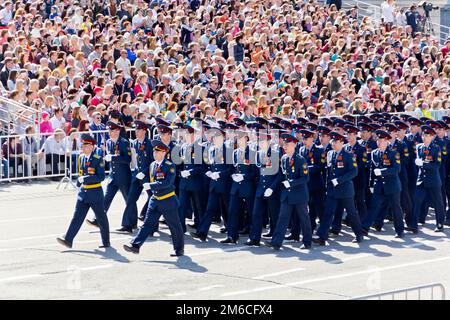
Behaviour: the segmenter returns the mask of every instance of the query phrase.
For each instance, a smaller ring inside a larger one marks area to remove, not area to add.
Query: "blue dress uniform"
[[[130,167],[131,159],[131,150],[129,141],[123,138],[119,137],[117,141],[115,142],[109,139],[106,144],[107,154],[112,156],[110,166],[111,171],[107,180],[108,182],[105,197],[105,212],[108,212],[110,206],[117,192],[119,189],[126,203],[131,182],[131,171]],[[108,127],[113,130],[121,127],[118,125],[108,121]]]
[[[443,204],[441,189],[442,183],[439,171],[442,159],[441,151],[438,145],[432,143],[428,146],[422,143],[417,146],[417,158],[415,161],[419,168],[419,172],[417,178],[414,207],[412,216],[407,218],[408,227],[413,231],[417,231],[418,227],[417,223],[420,215],[421,206],[426,198],[430,198],[434,208],[435,208],[436,224],[436,231],[442,231],[445,218],[445,210]],[[422,132],[426,134],[435,134],[434,130],[428,126],[422,126]],[[417,163],[419,161],[421,165]]]
[[[143,185],[149,182],[149,170],[150,164],[154,161],[153,154],[153,150],[150,139],[146,136],[142,141],[135,140],[132,145],[136,153],[136,166],[132,173],[132,178],[130,188],[128,194],[126,207],[123,214],[122,223],[123,230],[119,231],[132,231],[132,229],[137,227],[138,211],[137,206],[137,202],[143,190]],[[135,121],[135,125],[136,129],[147,130],[147,125],[140,121]],[[143,178],[139,179],[142,174]],[[148,191],[149,196],[152,195]]]
[[[369,208],[367,217],[363,220],[362,227],[367,233],[371,226],[379,214],[385,203],[389,205],[393,212],[394,226],[397,236],[402,238],[404,231],[404,226],[402,209],[400,204],[401,184],[399,176],[401,165],[400,153],[389,148],[384,151],[377,149],[372,152],[371,159],[371,185],[373,185],[373,197]],[[376,133],[380,139],[390,139],[390,134],[382,130],[377,130]],[[379,171],[379,175],[375,174],[375,170]]]
[[[251,220],[251,214],[253,213],[253,209],[255,190],[255,179],[257,175],[256,167],[253,160],[250,159],[251,152],[248,146],[244,150],[239,148],[233,151],[233,161],[234,169],[231,174],[243,175],[243,180],[238,182],[232,181],[230,193],[230,199],[228,215],[227,233],[228,239],[237,240],[239,237],[239,222],[242,215],[242,208],[246,210],[249,219],[244,219],[244,229],[250,230]]]
[[[104,195],[101,183],[105,178],[105,165],[103,159],[95,149],[89,156],[83,154],[79,156],[79,178],[77,185],[79,188],[75,210],[75,212],[68,229],[63,239],[58,238],[59,242],[71,248],[73,240],[78,232],[90,208],[92,208],[99,225],[103,246],[110,247],[109,226],[108,219],[104,210]],[[93,137],[88,134],[81,134],[81,141],[83,144],[88,143],[95,145],[96,141]]]
[[[316,218],[321,218],[325,209],[324,207],[326,195],[326,186],[325,182],[326,174],[326,156],[327,154],[322,146],[313,145],[309,149],[304,146],[300,147],[299,154],[304,158],[305,158],[308,164],[309,179],[308,184],[308,188],[310,195],[308,204],[309,208],[309,213],[311,221],[312,230],[315,230],[317,226]],[[307,138],[313,136],[314,132],[307,130],[301,130],[303,137]],[[298,230],[295,223],[291,234],[298,236]]]
[[[349,144],[344,145],[343,149],[349,153],[352,154],[357,164],[358,172],[357,176],[353,179],[353,183],[355,191],[355,196],[354,198],[356,207],[359,217],[361,221],[367,216],[366,194],[368,186],[366,183],[366,177],[367,155],[366,148],[360,145],[357,140],[353,146]],[[331,229],[333,233],[339,233],[341,229],[342,225],[343,208],[339,207],[335,215]],[[345,127],[346,132],[356,132],[360,131],[356,127],[350,125]]]
[[[321,245],[325,245],[325,242],[328,238],[328,233],[332,223],[338,205],[342,206],[347,211],[347,219],[352,229],[356,236],[355,242],[359,242],[363,240],[363,235],[360,220],[355,208],[354,197],[355,193],[353,183],[353,179],[357,176],[358,170],[356,161],[353,157],[353,155],[342,149],[339,153],[333,150],[327,156],[330,160],[327,177],[327,193],[325,207],[325,212],[316,233],[318,237],[313,241]],[[331,139],[338,139],[344,141],[345,137],[335,132],[330,132]],[[337,181],[337,185],[333,185],[333,180]]]
[[[220,207],[222,205],[226,207],[229,203],[230,183],[230,177],[233,171],[233,165],[227,164],[231,162],[226,161],[227,152],[232,154],[232,149],[228,150],[224,144],[219,147],[212,145],[209,150],[208,161],[210,165],[209,170],[210,172],[220,174],[217,180],[210,178],[208,194],[208,201],[204,216],[200,220],[199,224],[198,224],[196,233],[191,233],[192,236],[199,238],[204,241],[206,238],[210,228],[213,218]],[[216,129],[222,134],[224,133],[221,129]]]
[[[371,163],[371,155],[373,150],[377,149],[377,144],[375,140],[371,137],[369,139],[365,140],[361,139],[360,141],[359,139],[359,144],[366,149],[367,158],[366,165],[364,168],[365,173],[366,199],[366,207],[370,204],[371,196],[371,194],[369,188],[369,183]],[[361,131],[365,131],[372,132],[375,130],[374,129],[370,124],[366,123],[360,123],[358,126],[360,130]]]
[[[202,200],[203,176],[205,172],[205,168],[202,162],[202,156],[203,148],[197,141],[193,144],[185,143],[181,146],[181,152],[180,156],[183,162],[181,166],[181,170],[190,172],[188,176],[180,176],[179,194],[180,206],[179,214],[182,227],[184,232],[186,232],[186,226],[185,221],[190,204],[192,203],[194,212],[194,224],[197,225],[205,210],[204,203]],[[194,130],[190,126],[188,130]]]
[[[249,237],[249,244],[259,244],[263,226],[263,218],[266,211],[269,210],[270,220],[270,230],[269,234],[273,234],[278,220],[280,205],[280,192],[281,172],[279,169],[280,161],[279,162],[280,156],[277,151],[269,147],[267,151],[259,150],[256,155],[256,165],[259,169],[258,172],[256,190],[252,218],[252,224]],[[265,191],[270,188],[272,190],[272,194],[266,198],[264,195]]]
[[[288,226],[292,215],[295,214],[298,218],[302,234],[303,248],[311,248],[312,234],[311,223],[307,208],[309,199],[308,182],[309,177],[308,170],[308,164],[305,158],[295,153],[291,157],[285,153],[281,159],[281,164],[282,176],[281,180],[288,181],[289,184],[287,188],[284,184],[280,186],[282,188],[280,200],[280,215],[271,242],[266,244],[277,249],[281,247]],[[282,139],[286,142],[297,142],[296,138],[288,134],[282,134]]]
[[[418,170],[417,166],[415,164],[415,159],[417,156],[417,148],[416,150],[417,145],[423,142],[422,138],[419,132],[413,134],[409,133],[407,136],[410,159],[410,163],[408,167],[409,171],[408,172],[409,181],[408,182],[408,188],[411,199],[414,199]],[[419,126],[423,124],[421,120],[416,118],[412,117],[408,119],[409,125],[417,125]]]
[[[174,164],[168,160],[163,160],[160,164],[155,161],[151,164],[149,172],[150,180],[149,185],[153,195],[150,197],[148,208],[144,222],[137,235],[131,242],[131,247],[124,246],[125,250],[135,253],[139,253],[139,248],[143,245],[148,236],[157,228],[160,216],[163,215],[169,228],[172,239],[175,252],[177,256],[184,254],[184,236],[178,214],[179,201],[175,192],[175,187],[174,183],[176,174],[176,169]],[[169,148],[165,144],[158,140],[152,140],[152,145],[155,150],[169,152]]]

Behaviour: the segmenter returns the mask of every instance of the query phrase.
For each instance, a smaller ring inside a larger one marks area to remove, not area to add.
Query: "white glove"
[[[286,180],[282,182],[285,187],[286,188],[290,188],[290,184],[288,180]]]
[[[213,172],[211,175],[211,179],[215,180],[219,179],[220,175],[218,172]]]
[[[233,173],[232,178],[234,181],[239,183],[240,182],[244,180],[244,178],[242,174],[234,174]]]
[[[212,172],[210,171],[208,171],[204,174],[208,177],[211,178]]]
[[[143,186],[144,190],[147,190],[145,191],[150,190],[150,183],[144,183]]]
[[[145,175],[144,173],[140,172],[136,175],[136,178],[140,180],[144,179]]]
[[[190,175],[190,170],[184,170],[180,172],[181,176],[181,177],[185,178],[190,176],[191,174]]]
[[[370,188],[370,193],[374,193],[374,188]]]
[[[423,162],[424,163],[422,159],[418,158],[415,159],[415,164],[420,167],[423,166]]]
[[[79,177],[78,178],[78,182],[82,184],[84,182],[84,178],[85,177],[81,176]]]
[[[267,188],[269,189],[266,189],[264,193],[264,197],[269,197],[273,194],[273,190],[271,188]]]
[[[238,182],[237,174],[232,174],[232,176],[231,176],[233,181]]]
[[[374,174],[377,176],[381,176],[381,169],[377,168],[375,169],[374,170]]]
[[[110,162],[112,159],[112,155],[111,154],[107,154],[104,158],[105,161]]]
[[[327,166],[329,167],[331,166],[331,162],[333,153],[334,152],[330,151],[327,153]]]
[[[333,179],[331,181],[333,185],[333,186],[337,186],[338,184],[337,178]]]

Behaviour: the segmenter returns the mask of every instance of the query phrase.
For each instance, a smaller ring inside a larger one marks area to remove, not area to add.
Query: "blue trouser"
[[[163,215],[164,218],[169,228],[173,243],[174,250],[176,251],[184,249],[184,234],[179,220],[178,213],[179,202],[176,195],[163,200],[157,200],[153,198],[150,199],[144,223],[140,228],[138,233],[131,243],[136,246],[141,247],[148,237],[158,226],[160,216]]]
[[[197,232],[206,235],[208,234],[213,218],[217,211],[219,210],[221,203],[225,206],[229,200],[229,195],[223,193],[219,193],[211,192],[209,194],[207,207],[204,214],[199,223],[197,227]]]
[[[88,212],[91,207],[93,210],[100,229],[101,236],[103,245],[110,245],[109,232],[109,224],[107,216],[104,210],[103,195],[103,191],[100,192],[98,197],[98,201],[94,202],[87,202],[79,197],[78,197],[75,209],[75,212],[68,229],[64,238],[68,241],[72,243],[76,235],[81,227]]]
[[[413,214],[407,218],[407,223],[409,227],[417,229],[418,227],[418,222],[420,211],[424,201],[429,198],[435,210],[436,221],[436,225],[443,225],[445,218],[445,211],[442,198],[441,187],[436,187],[430,188],[424,187],[422,184],[416,187],[415,200],[413,210]]]
[[[325,210],[324,203],[325,205],[325,190],[320,189],[318,190],[310,192],[310,198],[308,203],[310,220],[312,230],[315,230],[317,227],[317,218],[321,219]],[[299,237],[300,232],[300,223],[297,216],[293,214],[292,221],[291,235]]]
[[[359,216],[357,215],[354,201],[354,197],[342,198],[337,199],[331,195],[327,195],[326,199],[325,208],[325,212],[323,218],[320,222],[317,232],[317,234],[320,238],[324,240],[328,239],[328,233],[333,221],[334,215],[336,211],[337,206],[341,205],[343,209],[345,209],[347,213],[347,219],[350,224],[353,231],[357,237],[361,236],[362,234],[361,224]]]
[[[363,219],[362,226],[365,230],[369,230],[373,223],[384,207],[389,207],[392,209],[394,226],[395,231],[399,235],[403,234],[404,230],[403,214],[402,209],[400,203],[400,192],[390,194],[381,194],[379,193],[373,194],[372,201],[366,219]]]
[[[447,199],[449,200],[448,203],[448,208],[446,212],[446,222],[450,222],[450,177],[446,179],[446,181],[445,186]]]
[[[138,212],[137,206],[137,202],[142,192],[143,188],[140,180],[136,180],[131,183],[126,202],[126,207],[123,214],[122,222],[122,226],[132,228],[137,226]]]
[[[272,195],[272,196],[268,198],[262,197],[256,197],[254,203],[253,211],[252,216],[252,221],[249,239],[256,241],[260,241],[263,226],[263,222],[265,213],[269,210],[270,216],[270,231],[273,233],[276,227],[277,221],[278,221],[280,202],[279,196]]]
[[[2,159],[1,162],[2,165],[0,169],[0,180],[2,177],[7,178],[8,176],[8,161],[4,159]]]
[[[432,203],[430,198],[426,198],[420,212],[419,221],[420,222],[425,222],[430,206]],[[445,168],[444,170],[442,166],[439,171],[441,179],[441,181],[445,181],[444,182],[441,187],[442,199],[444,210],[445,212],[446,206],[446,197],[445,176]]]
[[[184,232],[186,232],[186,225],[185,220],[188,215],[188,211],[190,210],[192,203],[194,215],[194,224],[198,225],[200,219],[203,215],[204,210],[204,206],[199,194],[197,191],[193,191],[182,189],[180,191],[179,198],[180,202],[179,213],[180,221]]]
[[[244,208],[250,217],[253,212],[254,197],[240,197],[236,194],[230,196],[230,202],[229,206],[228,215],[227,234],[229,238],[235,239],[239,238],[239,223]],[[244,227],[248,227],[251,225],[251,221],[249,221],[245,224],[249,223]]]
[[[123,181],[125,182],[118,184],[114,180],[109,183],[108,183],[105,194],[104,203],[105,213],[107,213],[114,198],[119,189],[124,199],[125,203],[127,202],[128,194],[130,187],[130,185],[131,181]]]
[[[300,227],[302,234],[302,242],[306,245],[311,245],[312,239],[312,234],[311,221],[308,212],[308,207],[307,203],[295,204],[289,204],[285,201],[282,201],[280,207],[280,213],[278,221],[272,238],[271,243],[278,246],[282,245],[289,222],[293,214],[298,217]]]
[[[355,190],[355,197],[354,199],[356,207],[359,217],[360,221],[364,220],[367,215],[367,208],[365,200],[366,198],[366,191],[364,187],[363,189],[359,189]],[[344,212],[344,208],[338,204],[335,214],[331,228],[333,231],[337,231],[338,232],[341,230],[342,226],[342,220]]]

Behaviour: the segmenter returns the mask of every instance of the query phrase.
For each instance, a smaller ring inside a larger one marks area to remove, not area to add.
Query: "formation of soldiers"
[[[96,219],[86,221],[100,228],[103,247],[110,247],[107,212],[118,190],[126,201],[120,232],[131,233],[138,228],[138,219],[143,220],[143,224],[129,245],[123,246],[126,251],[137,253],[147,238],[158,231],[161,214],[169,227],[176,257],[184,254],[184,236],[190,227],[189,235],[206,242],[212,223],[224,223],[219,232],[227,235],[220,243],[235,244],[242,237],[246,238],[245,245],[260,246],[262,237],[265,245],[279,251],[285,240],[302,241],[301,249],[310,249],[313,243],[324,246],[329,236],[339,236],[343,224],[350,226],[355,236],[353,242],[360,243],[373,229],[381,233],[385,219],[393,221],[396,238],[403,238],[406,232],[417,234],[429,214],[429,208],[433,208],[436,222],[435,232],[442,232],[445,225],[450,225],[450,210],[446,210],[447,201],[450,197],[450,171],[447,151],[450,140],[450,116],[437,121],[426,118],[416,118],[406,114],[396,115],[381,113],[367,115],[320,118],[315,113],[307,113],[306,118],[290,119],[257,117],[255,122],[247,123],[238,117],[232,122],[219,121],[211,123],[197,117],[188,123],[171,124],[158,117],[154,128],[141,121],[135,121],[135,131],[131,143],[119,123],[108,122],[109,137],[104,148],[99,148],[96,139],[88,133],[81,136],[83,148],[79,163],[79,192],[74,216],[65,236],[57,239],[61,244],[70,247],[90,208],[94,211]],[[144,190],[147,200],[139,215],[137,201]],[[105,178],[105,164],[110,170],[104,195],[101,183]],[[186,226],[186,219],[192,219],[193,224]],[[130,166],[134,157],[134,167]]]

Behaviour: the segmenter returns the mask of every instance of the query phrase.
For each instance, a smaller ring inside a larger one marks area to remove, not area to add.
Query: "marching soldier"
[[[430,126],[424,125],[426,126],[422,126],[422,135],[423,143],[417,144],[417,156],[415,160],[415,164],[419,169],[416,186],[414,206],[412,216],[407,219],[408,226],[407,230],[417,234],[418,230],[418,221],[422,204],[427,198],[431,199],[431,203],[435,209],[436,223],[436,227],[435,232],[443,232],[444,227],[445,213],[441,190],[442,183],[439,170],[442,160],[441,150],[438,145],[431,143],[436,133]]]
[[[110,167],[111,171],[107,180],[107,187],[104,199],[104,205],[105,213],[107,213],[112,202],[117,192],[119,189],[126,203],[131,182],[131,171],[130,167],[131,159],[131,150],[129,142],[125,139],[120,137],[120,131],[122,127],[114,122],[108,121],[107,123],[107,127],[109,131],[109,138],[106,143],[106,150],[105,161],[110,162]],[[87,222],[92,225],[98,227],[97,219],[89,220],[88,218]]]
[[[64,237],[58,237],[57,241],[68,248],[72,247],[73,240],[78,232],[90,208],[92,208],[96,217],[100,231],[103,245],[100,247],[105,248],[110,247],[109,223],[104,207],[104,196],[101,184],[105,177],[105,165],[103,159],[95,149],[96,142],[95,138],[85,133],[81,135],[82,153],[79,157],[79,177],[77,183],[79,188],[75,212],[68,229]]]
[[[357,163],[352,154],[347,152],[343,148],[345,137],[336,132],[331,132],[330,134],[333,151],[330,151],[327,155],[327,163],[329,171],[327,175],[327,193],[325,205],[325,212],[317,230],[317,236],[312,241],[320,245],[325,245],[328,238],[328,234],[338,205],[342,206],[347,211],[347,219],[356,237],[353,242],[360,243],[363,239],[363,235],[359,216],[357,215],[354,200],[355,192],[352,180],[357,176]]]
[[[378,138],[377,142],[378,148],[372,152],[371,161],[371,176],[373,188],[373,194],[367,217],[363,221],[362,225],[364,233],[367,235],[371,226],[385,203],[389,205],[393,212],[394,228],[396,232],[396,238],[403,238],[404,230],[403,216],[400,204],[401,183],[399,177],[399,173],[401,164],[400,155],[398,152],[388,148],[389,140],[392,138],[390,134],[382,130],[376,130]]]
[[[185,219],[187,215],[188,207],[192,202],[194,214],[194,224],[197,225],[203,215],[205,209],[204,205],[202,189],[203,185],[203,176],[205,172],[202,162],[203,147],[195,140],[195,131],[193,127],[184,124],[185,136],[186,142],[181,147],[180,157],[182,161],[180,176],[180,192],[179,196],[180,204],[180,208],[179,212],[181,224],[184,232],[186,232],[186,226]]]
[[[311,223],[307,208],[309,199],[309,195],[307,183],[309,178],[308,171],[308,165],[305,158],[295,153],[295,147],[298,140],[293,136],[289,134],[282,134],[282,138],[284,142],[283,146],[285,153],[281,159],[282,179],[282,184],[280,213],[276,228],[271,241],[266,241],[264,244],[278,251],[281,248],[288,225],[292,215],[295,214],[298,218],[302,234],[302,245],[300,249],[311,249],[312,234]]]
[[[278,220],[280,203],[280,190],[279,185],[281,178],[279,167],[279,161],[280,157],[278,150],[270,148],[270,143],[271,135],[263,132],[258,131],[258,135],[259,149],[256,155],[255,164],[259,168],[252,218],[252,224],[249,238],[245,244],[251,246],[259,246],[260,244],[264,215],[268,209],[270,216],[270,229],[269,233],[264,235],[266,237],[272,237]]]
[[[251,217],[253,210],[255,188],[254,181],[256,177],[256,168],[253,160],[251,160],[251,151],[247,144],[249,140],[247,131],[237,131],[236,135],[238,147],[233,153],[233,159],[234,171],[231,176],[233,181],[231,186],[230,195],[230,201],[228,215],[227,238],[219,242],[226,244],[231,243],[236,243],[239,236],[239,224],[240,220],[244,220],[244,229],[250,231]],[[242,209],[246,209],[246,216],[243,216]]]
[[[409,153],[411,161],[410,163],[408,175],[409,179],[409,183],[408,189],[410,194],[410,198],[414,199],[417,177],[418,173],[418,169],[415,163],[415,159],[417,156],[416,152],[418,148],[416,148],[418,144],[423,142],[420,132],[420,126],[423,124],[421,120],[413,117],[408,118],[408,123],[410,124],[409,129],[409,133],[407,136],[409,143],[408,145],[410,149]]]
[[[149,170],[150,164],[154,161],[153,156],[153,150],[150,139],[147,136],[148,126],[143,122],[139,121],[135,121],[135,127],[136,139],[133,143],[133,147],[136,153],[136,166],[133,171],[131,185],[128,194],[127,203],[123,214],[122,223],[122,227],[116,231],[118,231],[131,233],[134,228],[137,228],[137,221],[138,217],[137,202],[143,190],[143,185],[149,182]],[[151,195],[148,190],[149,196]]]
[[[167,154],[170,150],[168,146],[159,140],[152,140],[153,154],[155,161],[151,164],[149,174],[150,178],[149,186],[153,195],[150,198],[148,208],[143,226],[139,230],[137,236],[131,241],[131,245],[123,245],[126,251],[138,254],[147,237],[157,228],[160,216],[163,215],[168,226],[172,237],[174,250],[175,252],[170,256],[180,256],[184,255],[184,236],[178,214],[179,201],[175,193],[175,187],[174,183],[176,174],[175,166],[171,161],[167,160]]]

